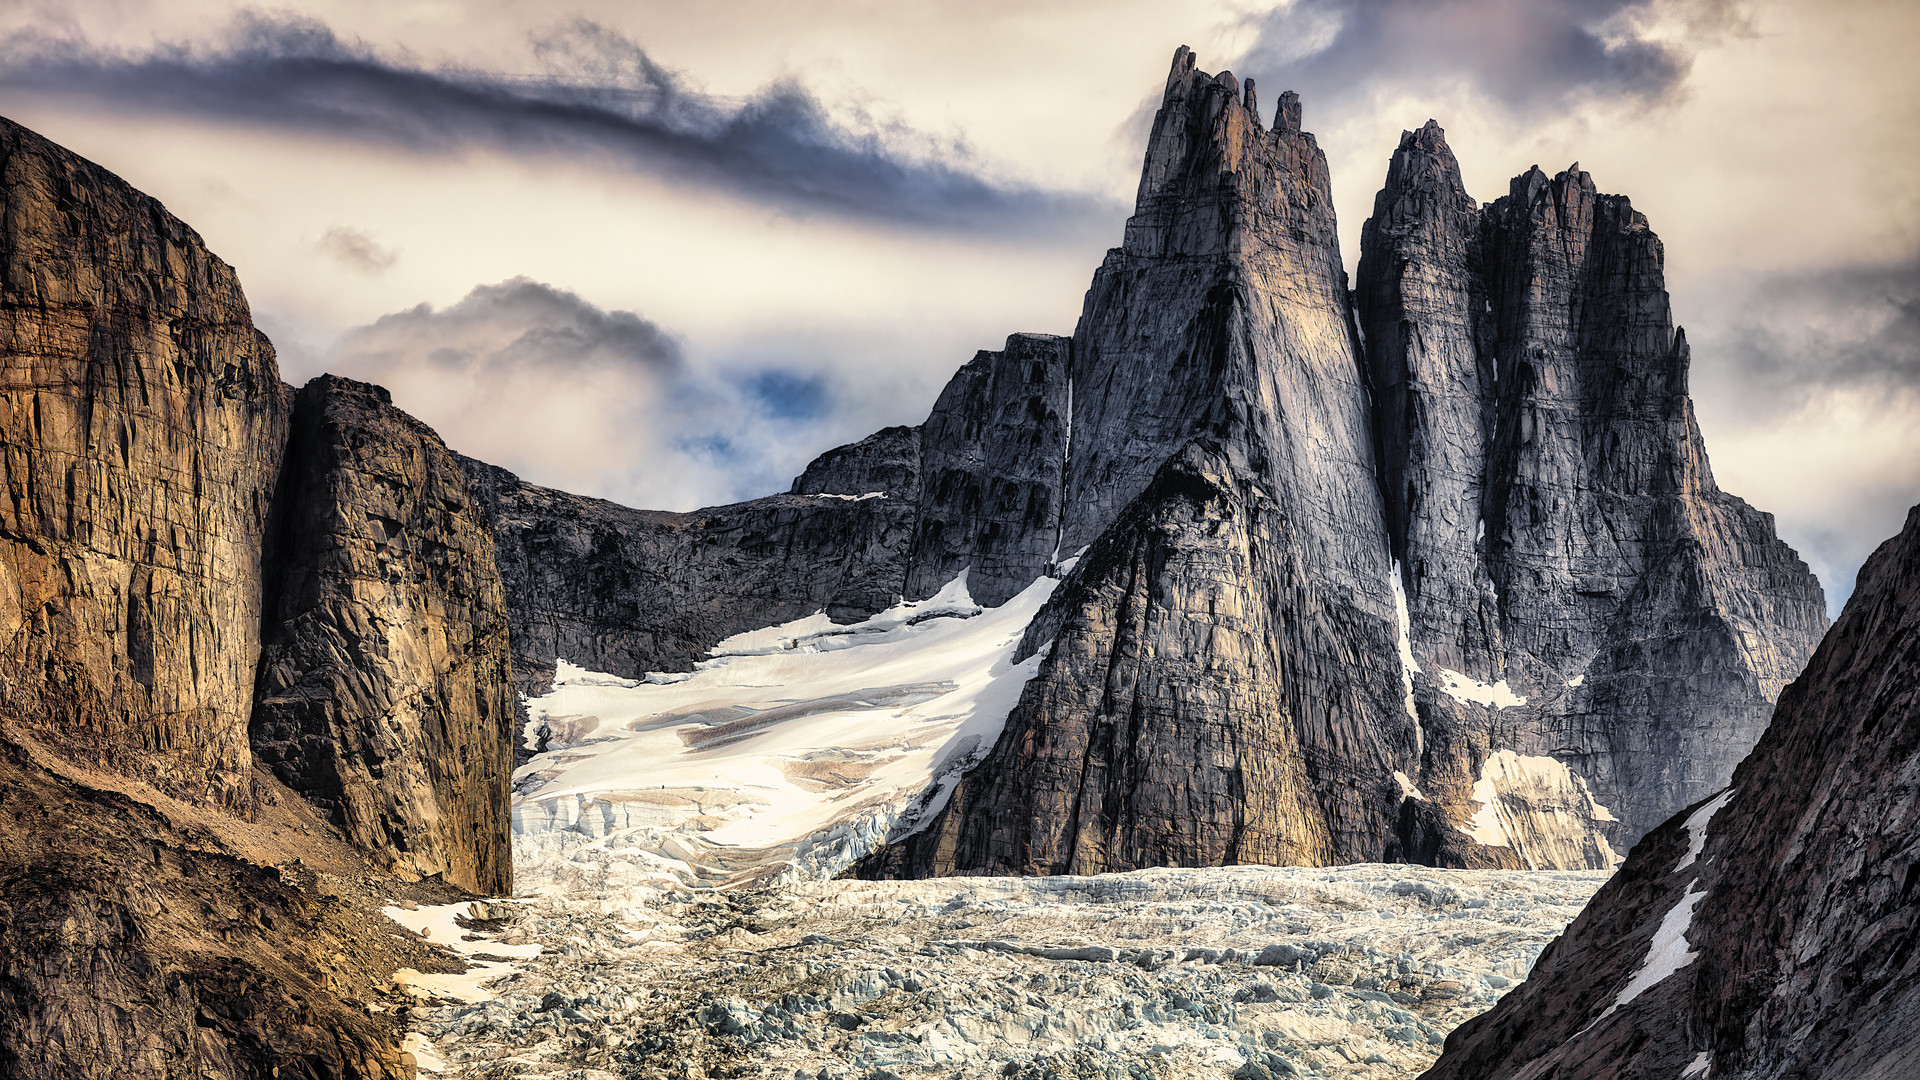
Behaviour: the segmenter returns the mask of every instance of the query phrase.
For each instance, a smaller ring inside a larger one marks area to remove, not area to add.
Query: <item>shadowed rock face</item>
[[[259,639],[260,547],[286,427],[287,403],[270,344],[255,330],[233,269],[206,251],[194,231],[115,176],[8,121],[0,120],[0,378],[0,442],[8,498],[0,502],[0,696],[38,736],[78,760],[149,779],[180,797],[248,808],[252,800],[247,725]]]
[[[1734,772],[1729,793],[1679,814],[1646,836],[1563,937],[1542,954],[1528,980],[1489,1012],[1452,1033],[1428,1080],[1708,1075],[1719,1080],[1777,1077],[1904,1077],[1920,1074],[1920,781],[1920,508],[1914,509],[1901,532],[1868,559],[1849,602],[1799,678],[1782,693],[1770,727]],[[1656,936],[1665,928],[1673,964],[1643,971]]]
[[[1550,179],[1537,168],[1514,180],[1510,193],[1481,211],[1466,192],[1442,130],[1434,123],[1404,135],[1364,232],[1357,298],[1374,383],[1382,481],[1394,554],[1404,567],[1418,701],[1436,744],[1417,777],[1423,791],[1461,821],[1475,814],[1472,785],[1496,750],[1561,762],[1617,820],[1595,823],[1622,850],[1676,809],[1717,790],[1764,727],[1779,689],[1800,669],[1827,625],[1820,586],[1763,515],[1715,486],[1687,393],[1688,349],[1671,322],[1658,239],[1624,197],[1603,195],[1577,167]],[[1478,684],[1504,684],[1525,703],[1495,709],[1445,693],[1446,671]]]
[[[421,875],[437,874],[475,892],[498,894],[511,890],[508,791],[516,708],[509,676],[508,625],[491,530],[468,498],[466,473],[431,430],[392,406],[386,390],[324,375],[298,394],[279,496],[276,543],[268,558],[274,574],[252,731],[255,753],[282,781],[331,814],[333,821],[368,852]]]
[[[1041,576],[1058,551],[1067,437],[1069,339],[1045,335],[1018,334],[1009,337],[1002,352],[981,351],[950,380],[921,429],[923,485],[905,593],[910,600],[931,596],[963,569],[969,569],[968,586],[977,603],[998,606]]]
[[[919,428],[896,426],[886,428],[858,442],[835,448],[821,454],[794,480],[789,493],[797,495],[824,494],[860,495],[877,492],[911,503],[919,501],[922,435]]]
[[[685,670],[725,636],[821,612],[839,621],[854,621],[892,605],[901,593],[917,507],[909,496],[917,487],[917,454],[908,473],[902,456],[872,438],[865,444],[886,452],[900,487],[874,498],[841,497],[850,493],[784,494],[686,513],[646,511],[527,484],[503,469],[462,457],[472,494],[492,528],[511,621],[516,678],[524,689],[541,689],[550,681],[556,658],[627,678],[652,670]],[[874,468],[843,461],[834,467],[859,486],[881,475]],[[826,469],[817,466],[802,477],[819,477]]]

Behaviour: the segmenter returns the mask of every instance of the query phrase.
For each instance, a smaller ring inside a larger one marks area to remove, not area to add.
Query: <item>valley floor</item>
[[[1605,872],[1442,871],[1407,865],[1361,867],[1166,869],[1090,878],[960,878],[913,882],[812,881],[714,892],[668,885],[487,904],[457,947],[490,960],[467,979],[428,979],[410,1043],[428,1076],[563,1078],[808,1077],[872,1080],[915,1077],[1414,1077],[1437,1055],[1446,1031],[1497,1001],[1607,877]],[[396,914],[441,941],[459,907]]]

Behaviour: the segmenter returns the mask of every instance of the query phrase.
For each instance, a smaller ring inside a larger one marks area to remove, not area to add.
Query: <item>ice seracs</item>
[[[1011,657],[1022,633],[1059,581],[1044,576],[997,609],[973,604],[964,572],[930,598],[893,607],[861,622],[839,626],[818,615],[730,637],[691,673],[658,683],[598,676],[564,665],[551,693],[529,702],[529,736],[544,733],[546,752],[515,774],[514,826],[520,889],[546,892],[672,879],[687,883],[830,876],[923,813],[937,810],[954,780],[990,748],[1041,655],[1016,664]]]

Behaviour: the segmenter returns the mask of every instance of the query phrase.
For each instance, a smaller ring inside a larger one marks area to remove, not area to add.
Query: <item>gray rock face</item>
[[[511,891],[508,791],[516,709],[509,673],[508,624],[491,531],[469,499],[464,469],[431,430],[393,407],[386,390],[324,375],[298,394],[280,489],[264,648],[252,724],[254,752],[283,782],[332,815],[333,822],[375,858],[488,895]]]
[[[963,569],[969,569],[969,588],[976,602],[998,606],[1040,577],[1058,550],[1067,445],[1069,339],[1045,335],[1015,333],[1000,352],[981,351],[951,379],[921,429],[923,486],[905,592],[909,600],[931,596]]]
[[[922,436],[919,428],[895,426],[886,428],[862,440],[826,451],[813,460],[794,481],[788,493],[797,495],[828,494],[859,495],[878,492],[909,503],[918,502],[920,488]]]
[[[1493,1009],[1450,1034],[1429,1079],[1522,1077],[1711,1076],[1720,1080],[1784,1077],[1901,1077],[1920,1075],[1920,954],[1914,947],[1920,920],[1920,561],[1920,507],[1869,560],[1850,600],[1798,680],[1783,692],[1769,728],[1734,772],[1729,793],[1679,814],[1646,836],[1565,934],[1541,956],[1528,980]]]
[[[1550,179],[1534,168],[1483,213],[1466,193],[1441,129],[1433,122],[1403,137],[1364,233],[1357,300],[1374,382],[1382,480],[1394,553],[1404,568],[1418,702],[1434,742],[1416,779],[1425,793],[1463,823],[1476,813],[1471,784],[1488,779],[1487,757],[1500,750],[1561,763],[1614,819],[1594,823],[1622,851],[1675,810],[1718,789],[1765,726],[1775,695],[1806,661],[1827,623],[1818,582],[1774,534],[1771,519],[1714,485],[1687,393],[1687,347],[1671,321],[1658,238],[1624,197],[1602,195],[1577,167]],[[1493,708],[1446,692],[1446,684],[1502,684],[1525,703]]]
[[[246,809],[252,798],[247,728],[259,634],[260,546],[286,428],[286,402],[270,344],[255,330],[233,269],[208,252],[191,229],[115,176],[8,121],[0,120],[0,362],[8,391],[0,401],[0,445],[8,497],[0,503],[0,697],[38,737],[80,761],[151,780],[174,795]]]
[[[638,677],[650,670],[686,670],[716,643],[732,634],[825,611],[837,621],[854,621],[890,606],[900,596],[916,510],[914,502],[888,491],[884,497],[860,498],[841,493],[785,494],[687,513],[644,511],[527,484],[503,469],[462,457],[473,495],[493,530],[509,613],[516,680],[529,690],[549,683],[556,658],[625,677]],[[915,476],[902,475],[903,490],[916,488]]]

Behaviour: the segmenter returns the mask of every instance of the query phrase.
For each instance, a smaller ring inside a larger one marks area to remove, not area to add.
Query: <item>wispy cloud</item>
[[[344,39],[321,21],[248,13],[210,42],[178,42],[136,52],[100,47],[82,38],[27,31],[0,41],[0,88],[91,99],[121,110],[141,110],[355,140],[418,154],[449,154],[480,146],[526,155],[555,155],[637,169],[681,184],[709,186],[798,213],[818,213],[956,230],[1051,235],[1110,230],[1118,212],[1102,198],[999,180],[961,144],[861,115],[837,120],[814,94],[795,81],[776,82],[743,99],[713,95],[654,60],[640,44],[592,22],[579,21],[533,42],[541,71],[527,76],[423,64],[410,55]]]

